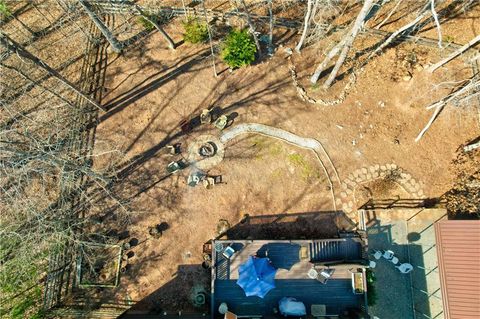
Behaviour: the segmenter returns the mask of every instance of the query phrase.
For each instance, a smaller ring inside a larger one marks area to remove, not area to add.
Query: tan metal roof
[[[480,221],[468,220],[446,220],[435,223],[436,243],[442,295],[444,310],[445,319],[476,319],[480,318]]]

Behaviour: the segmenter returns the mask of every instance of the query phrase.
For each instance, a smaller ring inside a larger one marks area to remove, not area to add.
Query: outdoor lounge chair
[[[229,259],[235,254],[235,250],[230,246],[226,247],[223,251],[222,254],[225,258]]]
[[[305,246],[301,246],[299,252],[299,260],[308,260],[309,258],[308,249],[309,248]]]
[[[384,250],[382,257],[386,259],[387,260],[391,260],[394,256],[394,252],[390,250],[386,250],[385,252]]]
[[[413,266],[409,263],[403,263],[398,266],[395,266],[401,273],[406,274],[407,274],[413,270]]]
[[[329,279],[330,279],[333,274],[335,270],[336,269],[331,269],[328,268],[324,269],[320,272],[318,278],[317,276],[317,280],[323,284],[326,284]]]
[[[379,260],[382,256],[383,255],[382,251],[375,250],[373,256],[376,260]]]
[[[393,256],[392,259],[388,260],[395,265],[398,264],[399,260],[397,257]]]
[[[227,125],[228,121],[228,117],[224,115],[222,115],[216,119],[214,123],[214,126],[221,130],[223,130]]]
[[[200,120],[201,124],[206,124],[211,123],[212,119],[212,115],[209,109],[204,109],[201,114],[200,116]]]

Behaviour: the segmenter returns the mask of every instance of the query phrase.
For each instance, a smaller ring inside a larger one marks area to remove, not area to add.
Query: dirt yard
[[[457,59],[433,75],[427,74],[422,68],[444,56],[435,48],[402,44],[389,49],[364,67],[344,102],[336,106],[326,107],[306,103],[300,99],[292,83],[284,48],[294,48],[296,38],[279,29],[276,54],[250,67],[229,72],[223,64],[217,63],[218,78],[214,77],[207,45],[182,44],[173,52],[168,50],[157,33],[152,33],[143,43],[119,56],[109,55],[104,102],[110,110],[100,117],[96,133],[98,151],[105,145],[114,145],[134,164],[122,173],[121,194],[128,199],[131,210],[129,224],[124,227],[140,243],[132,249],[134,256],[128,260],[132,267],[122,276],[116,297],[126,300],[138,301],[155,292],[149,299],[158,310],[166,304],[178,309],[190,310],[190,287],[207,284],[208,273],[200,267],[202,261],[202,244],[215,236],[218,220],[225,219],[232,225],[237,224],[246,213],[252,216],[286,213],[334,211],[327,177],[312,152],[266,137],[252,134],[240,136],[225,146],[225,157],[221,163],[208,171],[208,175],[221,175],[223,182],[210,189],[187,186],[188,169],[168,176],[166,170],[167,164],[184,156],[191,141],[202,134],[220,135],[220,131],[207,125],[202,125],[185,134],[180,131],[180,122],[198,116],[203,108],[219,108],[223,114],[236,116],[232,126],[241,123],[259,123],[283,129],[299,136],[313,138],[322,143],[332,160],[342,180],[355,170],[369,165],[393,163],[410,174],[420,183],[426,197],[436,198],[449,190],[453,183],[454,174],[449,168],[459,146],[477,137],[479,133],[478,111],[473,107],[457,108],[449,105],[419,143],[413,141],[432,114],[424,107],[443,96],[449,90],[438,83],[463,79],[471,74],[471,69]],[[320,88],[311,87],[308,80],[330,37],[292,56],[301,83],[313,98],[333,99],[345,85],[348,77],[337,82],[327,94]],[[167,222],[168,228],[158,240],[148,235],[148,227]],[[181,41],[181,28],[174,21],[166,29],[176,42]],[[167,155],[165,146],[181,142],[182,155],[176,156]],[[379,40],[363,37],[358,42],[356,50],[370,46]],[[478,23],[469,18],[462,21],[474,32],[478,32]],[[395,191],[386,189],[382,198],[395,195]],[[377,185],[376,193],[381,192],[386,185]],[[114,215],[106,224],[115,224]],[[406,74],[411,74],[411,79],[404,80]]]

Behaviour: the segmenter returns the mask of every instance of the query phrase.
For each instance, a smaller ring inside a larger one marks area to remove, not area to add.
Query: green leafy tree
[[[223,44],[221,55],[223,59],[227,65],[233,68],[238,68],[243,66],[250,65],[255,59],[255,55],[257,51],[254,40],[249,33],[245,30],[232,30],[227,36]]]
[[[206,23],[203,23],[194,18],[193,19],[189,19],[182,24],[185,30],[184,37],[184,42],[195,43],[200,43],[208,41],[208,28]]]

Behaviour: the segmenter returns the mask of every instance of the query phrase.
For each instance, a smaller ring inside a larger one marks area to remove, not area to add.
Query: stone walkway
[[[354,194],[357,188],[364,184],[371,182],[377,179],[382,179],[389,175],[394,175],[398,177],[394,181],[403,188],[402,189],[409,193],[411,199],[419,199],[424,197],[424,193],[419,183],[409,174],[395,164],[390,164],[380,165],[378,164],[358,169],[353,172],[342,182],[341,187],[342,190],[340,194],[340,198],[337,199],[337,203],[347,214],[351,214],[356,211],[355,202]]]

